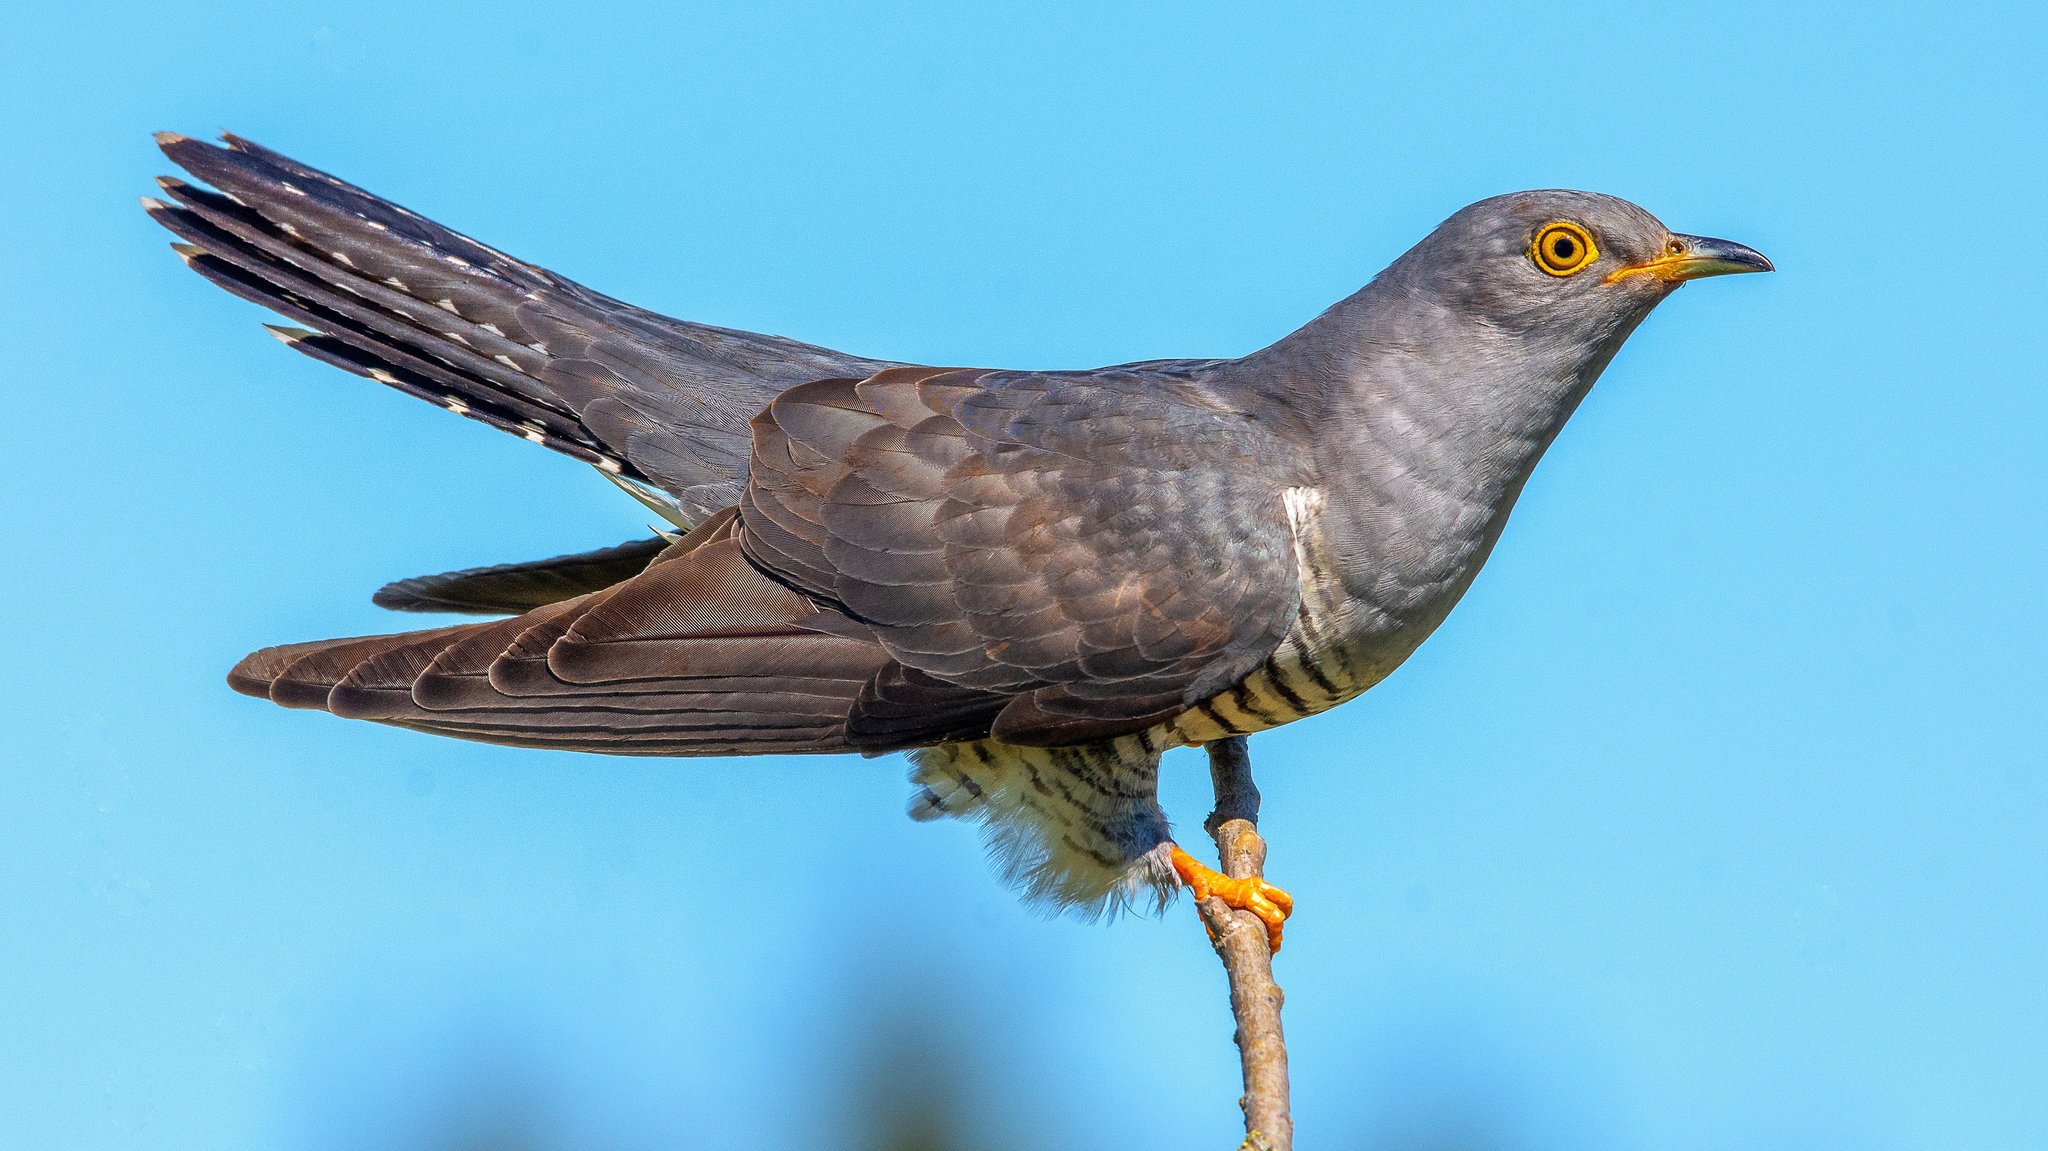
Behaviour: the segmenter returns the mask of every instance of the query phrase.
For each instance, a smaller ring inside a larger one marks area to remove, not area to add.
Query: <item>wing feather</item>
[[[545,605],[510,619],[409,633],[294,645],[255,653],[229,675],[235,689],[292,706],[487,742],[627,754],[691,755],[847,751],[846,720],[865,686],[891,662],[874,640],[805,627],[818,613],[811,601],[760,574],[741,554],[728,517],[673,545],[644,571],[604,590]]]
[[[1290,628],[1299,604],[1296,560],[1282,493],[1303,464],[1299,448],[1205,391],[1198,376],[1138,370],[1059,374],[893,368],[860,380],[822,380],[784,393],[755,420],[750,482],[742,503],[740,541],[749,559],[781,580],[867,624],[896,664],[867,687],[849,724],[854,741],[873,748],[991,733],[1009,742],[1050,746],[1133,733],[1227,688],[1259,666]]]

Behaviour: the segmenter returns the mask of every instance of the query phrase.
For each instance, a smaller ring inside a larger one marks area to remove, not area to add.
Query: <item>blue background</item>
[[[1389,1149],[2036,1148],[2048,1145],[2048,869],[2043,626],[2045,24],[2038,4],[1435,5],[1423,16],[1314,5],[782,6],[264,3],[12,6],[0,20],[6,274],[0,286],[0,586],[10,610],[0,677],[0,1145],[9,1148],[819,1148],[908,1146],[917,1129],[980,1149],[1228,1147],[1238,1083],[1219,970],[1188,910],[1106,926],[1036,919],[993,880],[970,827],[909,823],[901,760],[624,761],[478,747],[258,705],[220,683],[233,659],[269,642],[402,627],[366,598],[388,578],[618,542],[647,517],[587,469],[299,357],[263,336],[259,312],[186,273],[134,202],[167,167],[146,133],[239,131],[609,293],[676,314],[912,361],[1046,367],[1252,350],[1349,292],[1460,204],[1513,188],[1570,185],[1630,196],[1677,228],[1751,242],[1782,270],[1688,288],[1639,331],[1538,472],[1491,566],[1434,641],[1365,700],[1256,740],[1276,877],[1301,900],[1281,962],[1303,1146]],[[1200,757],[1171,758],[1164,798],[1184,827],[1208,810]]]

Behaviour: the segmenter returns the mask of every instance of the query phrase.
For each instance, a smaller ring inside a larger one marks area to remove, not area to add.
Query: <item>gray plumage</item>
[[[293,348],[572,455],[655,492],[691,530],[677,540],[392,584],[378,601],[402,609],[524,613],[498,622],[266,649],[234,669],[231,685],[278,702],[488,742],[629,754],[679,755],[912,750],[917,815],[985,819],[1005,870],[1033,896],[1089,909],[1172,889],[1169,826],[1154,797],[1157,760],[1166,748],[1262,730],[1336,706],[1384,678],[1438,625],[1480,569],[1535,462],[1634,327],[1685,279],[1770,267],[1743,246],[1676,234],[1628,202],[1576,191],[1522,192],[1459,211],[1359,292],[1276,344],[1236,360],[1153,361],[1085,372],[1009,372],[908,366],[654,316],[503,255],[321,173],[230,136],[225,149],[166,135],[165,152],[218,191],[166,179],[173,202],[146,201],[196,271],[308,327],[279,333]]]

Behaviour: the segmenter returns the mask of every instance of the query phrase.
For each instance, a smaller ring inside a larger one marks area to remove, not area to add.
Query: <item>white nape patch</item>
[[[519,364],[507,355],[501,353],[493,356],[494,360],[501,363],[506,366],[515,370],[523,370]]]
[[[400,291],[410,293],[409,287],[401,280],[395,276],[385,278],[383,282],[387,285]]]
[[[344,266],[352,268],[355,267],[353,260],[344,252],[336,250],[330,253],[332,259],[336,262]]]
[[[443,298],[435,301],[436,306],[454,315],[460,316],[460,313],[451,298]]]
[[[505,334],[498,326],[493,323],[484,323],[479,325],[481,329],[497,337],[503,338]]]

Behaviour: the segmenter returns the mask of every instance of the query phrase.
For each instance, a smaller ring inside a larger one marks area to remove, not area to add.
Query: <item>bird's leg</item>
[[[1202,919],[1226,973],[1243,1073],[1244,1092],[1240,1100],[1244,1112],[1246,1137],[1239,1151],[1293,1151],[1287,1052],[1280,1017],[1284,995],[1273,979],[1273,952],[1279,948],[1281,924],[1292,907],[1292,898],[1262,880],[1266,846],[1256,827],[1260,799],[1251,774],[1247,741],[1242,736],[1207,743],[1217,806],[1204,826],[1217,843],[1224,875],[1215,874],[1175,849],[1173,863],[1180,876],[1196,891]],[[1229,907],[1244,908],[1264,922],[1265,933]]]
[[[1180,880],[1192,890],[1198,903],[1215,895],[1230,907],[1251,912],[1266,925],[1270,952],[1280,950],[1283,923],[1294,907],[1292,895],[1262,879],[1264,848],[1256,829],[1261,798],[1251,775],[1247,741],[1240,736],[1207,744],[1216,804],[1204,827],[1216,840],[1225,874],[1211,869],[1194,859],[1176,844],[1171,849],[1170,861]]]
[[[1259,877],[1232,878],[1204,865],[1175,844],[1171,849],[1171,863],[1180,880],[1190,889],[1198,902],[1217,897],[1230,907],[1251,912],[1265,924],[1270,952],[1277,953],[1281,946],[1284,921],[1294,908],[1291,894]]]

